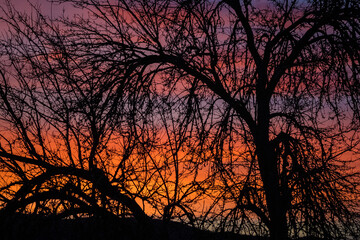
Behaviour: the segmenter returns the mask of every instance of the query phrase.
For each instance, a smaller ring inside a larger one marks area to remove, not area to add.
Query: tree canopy
[[[359,158],[360,90],[359,71],[360,49],[360,3],[355,0],[298,1],[294,0],[265,1],[119,0],[59,0],[54,3],[70,2],[81,13],[72,17],[65,16],[54,19],[34,7],[33,15],[18,11],[8,2],[2,6],[1,22],[7,26],[0,39],[0,166],[1,172],[0,195],[1,214],[19,212],[71,217],[106,215],[121,217],[133,216],[144,226],[153,218],[181,221],[199,228],[253,235],[268,235],[272,240],[310,236],[329,238],[359,238],[359,169],[354,167]]]

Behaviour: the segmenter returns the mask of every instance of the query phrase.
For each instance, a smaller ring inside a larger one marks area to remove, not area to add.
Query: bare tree
[[[0,151],[2,176],[1,189],[1,214],[6,215],[17,211],[27,213],[55,216],[60,218],[99,215],[123,217],[134,216],[140,224],[148,228],[149,220],[148,214],[168,221],[176,217],[194,225],[194,214],[190,206],[202,199],[205,180],[196,181],[198,177],[198,169],[189,167],[190,159],[184,152],[184,140],[186,136],[180,133],[192,123],[187,116],[187,122],[180,123],[180,109],[173,109],[174,104],[168,98],[170,94],[165,91],[160,95],[153,91],[152,80],[157,72],[133,69],[130,74],[125,64],[120,66],[121,58],[128,56],[115,47],[117,62],[106,57],[106,46],[97,45],[98,40],[85,35],[81,36],[74,32],[72,23],[50,19],[34,7],[32,16],[17,11],[9,4],[2,9],[5,16],[1,19],[8,27],[8,32],[4,33],[1,43],[2,60],[0,93],[1,101],[1,147]],[[99,55],[88,54],[92,50],[96,50],[97,46],[102,49]]]
[[[129,210],[140,222],[147,221],[147,216],[136,202],[136,192],[132,195],[126,192],[128,180],[137,174],[136,160],[132,164],[130,157],[140,142],[137,138],[143,135],[143,130],[134,129],[136,125],[134,105],[142,106],[142,102],[135,100],[141,92],[122,77],[122,68],[115,67],[105,61],[94,65],[81,58],[77,53],[81,53],[81,45],[73,46],[61,34],[60,25],[51,23],[38,12],[35,19],[15,11],[9,6],[4,19],[9,27],[9,31],[1,42],[2,57],[0,94],[1,98],[1,163],[4,174],[1,192],[1,201],[4,206],[2,213],[17,211],[46,214],[56,214],[61,217],[100,214],[121,214],[119,204]]]
[[[3,121],[13,127],[2,134],[2,165],[19,179],[3,188],[3,200],[7,207],[11,201],[20,199],[19,194],[10,194],[17,184],[29,194],[34,189],[24,187],[42,178],[44,169],[57,169],[57,175],[69,170],[60,165],[73,162],[75,175],[96,184],[86,175],[94,170],[109,181],[107,196],[124,204],[128,196],[140,198],[165,219],[184,214],[189,222],[203,226],[212,222],[215,229],[253,234],[269,234],[272,239],[285,239],[289,237],[314,236],[326,238],[356,237],[359,233],[358,174],[351,168],[359,155],[359,59],[360,7],[358,1],[276,1],[260,2],[229,0],[224,1],[125,1],[76,0],[56,2],[69,2],[88,11],[88,17],[64,18],[57,23],[63,27],[58,29],[41,18],[22,28],[16,24],[22,15],[9,13],[5,19],[15,31],[2,46],[1,50],[10,66],[3,64],[1,92]],[[63,147],[69,155],[65,158],[58,156],[64,153],[63,149],[55,149],[44,140],[47,135],[52,142],[61,136]],[[195,206],[203,197],[209,202],[204,211],[197,211]],[[102,195],[100,188],[88,190],[89,199]],[[138,205],[132,201],[132,213],[141,212]],[[122,150],[108,150],[117,142]],[[44,134],[57,129],[58,135]],[[15,85],[11,84],[9,78],[18,80]],[[41,101],[37,95],[40,83]],[[97,199],[91,207],[100,206]],[[117,157],[101,157],[106,153]],[[36,169],[25,169],[34,164]],[[47,93],[53,87],[55,94]],[[49,185],[52,178],[45,178]],[[23,158],[25,153],[32,157]]]

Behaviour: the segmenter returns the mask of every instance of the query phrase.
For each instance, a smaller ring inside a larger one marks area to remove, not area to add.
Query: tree
[[[150,219],[147,214],[161,216],[167,221],[176,214],[193,223],[193,214],[188,206],[201,199],[206,181],[195,181],[198,174],[186,173],[179,148],[182,137],[173,138],[177,131],[171,124],[175,124],[176,112],[169,111],[169,102],[165,98],[158,103],[151,93],[150,85],[151,75],[144,79],[133,79],[119,64],[119,60],[114,62],[104,59],[100,62],[92,56],[87,55],[88,43],[81,42],[66,23],[57,22],[47,18],[33,5],[34,15],[30,16],[17,11],[9,4],[3,10],[4,16],[2,20],[10,27],[1,42],[2,59],[0,92],[2,121],[0,153],[2,175],[1,190],[2,217],[8,215],[16,211],[58,217],[108,216],[125,217],[131,215],[136,218],[146,237],[151,229]],[[153,119],[152,108],[158,109],[158,119]],[[166,115],[174,115],[172,121],[165,120]],[[136,70],[132,74],[136,76],[142,74]],[[150,209],[147,213],[142,205]],[[166,128],[159,133],[160,128]],[[162,156],[159,160],[156,155]]]
[[[17,210],[45,214],[57,214],[61,217],[86,215],[96,213],[102,215],[112,212],[119,213],[119,205],[128,208],[141,223],[147,221],[147,216],[133,198],[117,189],[123,187],[126,179],[135,174],[135,167],[120,168],[124,165],[128,165],[129,155],[138,143],[136,137],[143,135],[132,126],[135,114],[132,105],[138,102],[133,102],[136,86],[131,86],[129,82],[121,78],[121,69],[108,66],[106,62],[90,65],[73,55],[73,49],[66,43],[57,26],[49,24],[38,11],[36,21],[26,15],[17,12],[9,6],[5,20],[9,25],[8,39],[3,39],[1,46],[4,63],[1,68],[1,85],[0,89],[2,122],[1,145],[1,160],[2,170],[10,176],[3,178],[2,195],[2,203],[7,205],[2,210],[3,214]],[[123,147],[116,148],[111,143],[115,142]],[[110,185],[115,181],[119,182],[117,186]],[[113,173],[110,179],[109,172]]]
[[[214,201],[202,217],[205,222],[220,215],[222,227],[254,226],[256,221],[261,229],[266,229],[272,239],[283,239],[305,235],[329,238],[358,236],[358,174],[350,169],[352,160],[357,160],[359,153],[359,52],[359,25],[360,5],[355,1],[272,1],[261,3],[231,0],[223,1],[101,1],[97,0],[77,1],[56,1],[69,2],[88,11],[90,16],[59,20],[65,31],[46,25],[54,34],[32,25],[24,26],[39,39],[45,37],[50,46],[61,46],[45,56],[55,56],[55,64],[60,70],[41,66],[41,75],[46,81],[59,72],[67,79],[71,76],[77,77],[63,86],[73,86],[74,91],[94,89],[87,94],[72,92],[73,96],[62,100],[64,105],[74,101],[77,105],[76,116],[85,115],[87,129],[79,127],[79,142],[91,143],[86,171],[90,172],[95,164],[91,159],[96,155],[100,156],[99,147],[110,145],[104,140],[111,130],[128,139],[122,141],[126,158],[139,160],[137,165],[119,165],[119,171],[131,171],[127,178],[139,190],[134,192],[125,187],[126,193],[145,199],[167,219],[174,213],[177,206],[191,219],[196,216],[191,205],[198,196],[206,196]],[[16,165],[22,156],[21,152],[11,152],[11,149],[24,149],[35,159],[44,159],[44,154],[38,157],[33,142],[43,143],[44,124],[37,124],[36,141],[25,134],[30,128],[25,123],[26,115],[46,117],[41,106],[36,108],[34,90],[25,80],[28,96],[12,91],[7,79],[8,66],[3,66],[1,98],[4,103],[3,112],[12,115],[11,119],[3,119],[14,124],[24,145],[14,148],[15,142],[4,133],[2,139],[8,142],[8,148],[2,147],[1,157],[14,160],[5,167],[20,177],[25,171]],[[32,64],[35,55],[32,49],[38,42],[25,41],[27,48],[22,51],[11,45],[11,41],[24,39],[13,36],[1,47],[18,73],[19,84],[27,76],[22,72],[24,65],[18,66],[17,53],[31,53],[26,60]],[[202,181],[197,172],[210,164],[211,168]],[[111,89],[119,89],[110,95],[118,102],[106,101],[106,93]],[[41,164],[50,169],[63,158],[59,157],[57,161]],[[16,29],[15,18],[8,14],[7,21]],[[97,167],[108,177],[114,173],[103,167]],[[31,171],[35,179],[41,176],[39,170]],[[13,107],[10,98],[23,103]],[[168,176],[166,171],[175,171],[175,179]],[[91,135],[82,140],[84,129]],[[161,186],[154,184],[151,179],[161,180]],[[29,72],[38,74],[37,65]],[[140,181],[131,181],[133,175]],[[111,126],[107,130],[98,126]],[[64,94],[60,87],[59,98]],[[129,135],[123,131],[129,127]]]

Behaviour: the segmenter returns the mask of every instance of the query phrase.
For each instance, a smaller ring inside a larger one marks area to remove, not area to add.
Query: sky
[[[55,18],[59,16],[64,12],[66,16],[70,17],[75,14],[79,14],[82,10],[75,9],[69,5],[70,4],[64,5],[52,4],[45,0],[30,0],[31,3],[36,6],[39,6],[43,14],[44,14],[51,17],[51,16]],[[15,8],[19,10],[20,11],[24,11],[31,14],[31,10],[30,3],[25,0],[10,0],[11,4],[13,4]],[[0,24],[0,31],[6,31],[4,24]],[[5,6],[4,5],[5,0],[0,0],[0,1],[1,6]],[[260,0],[254,0],[257,1],[262,1]],[[1,17],[1,12],[0,15]]]
[[[48,0],[4,0],[0,0],[0,6],[4,7],[8,1],[19,11],[23,11],[29,13],[33,12],[31,5],[39,7],[42,13],[47,16],[55,18],[61,16],[63,13],[70,18],[74,15],[81,13],[81,10],[73,7],[70,3],[64,4],[53,3]],[[266,0],[253,0],[254,5],[261,6],[266,6]],[[6,31],[6,27],[4,23],[0,21],[0,32]],[[0,12],[0,18],[4,14],[1,10]],[[360,163],[357,163],[356,166],[360,168]]]
[[[63,11],[64,11],[66,15],[70,16],[77,13],[80,10],[72,8],[71,4],[64,4],[52,3],[47,0],[9,0],[9,1],[15,8],[16,9],[20,11],[29,11],[31,8],[31,3],[35,6],[39,6],[42,12],[46,15],[56,17],[61,15]],[[2,6],[4,6],[7,0],[0,0],[1,7]]]

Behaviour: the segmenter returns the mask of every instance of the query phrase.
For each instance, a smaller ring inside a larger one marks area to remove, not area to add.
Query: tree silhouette
[[[136,1],[63,0],[55,2],[69,2],[89,13],[86,17],[50,19],[38,12],[36,20],[16,11],[10,6],[2,11],[7,15],[1,19],[11,28],[1,43],[2,56],[0,93],[1,99],[1,162],[3,171],[12,177],[3,180],[1,191],[4,212],[18,210],[70,216],[85,212],[89,214],[128,214],[128,210],[141,222],[148,222],[148,212],[165,220],[180,219],[195,226],[251,234],[269,234],[272,239],[285,239],[289,237],[314,236],[324,238],[343,238],[359,236],[358,173],[351,168],[359,155],[359,85],[359,60],[360,6],[357,1],[280,1],[258,2],[230,0],[224,1]],[[208,201],[204,210],[197,209],[202,200]]]
[[[6,21],[11,28],[8,39],[1,42],[5,63],[2,67],[1,76],[2,121],[3,125],[1,152],[3,168],[13,174],[3,181],[9,183],[2,188],[2,200],[6,205],[2,212],[26,209],[31,203],[36,204],[26,211],[47,214],[60,212],[65,216],[87,213],[95,211],[106,212],[106,208],[116,208],[117,202],[128,207],[141,222],[147,218],[143,211],[133,199],[111,186],[110,181],[119,181],[119,186],[124,183],[116,175],[121,168],[122,176],[132,175],[133,168],[122,168],[129,157],[127,153],[131,151],[138,142],[130,124],[134,115],[130,100],[135,91],[126,89],[135,87],[118,77],[121,70],[97,65],[89,65],[78,60],[64,40],[59,34],[59,30],[45,21],[39,13],[35,21],[13,10],[8,12]],[[119,151],[110,143],[115,141],[124,146]],[[115,172],[112,180],[107,177],[109,171]],[[118,128],[122,129],[119,135],[112,134]],[[114,156],[122,156],[115,161],[111,162]]]

